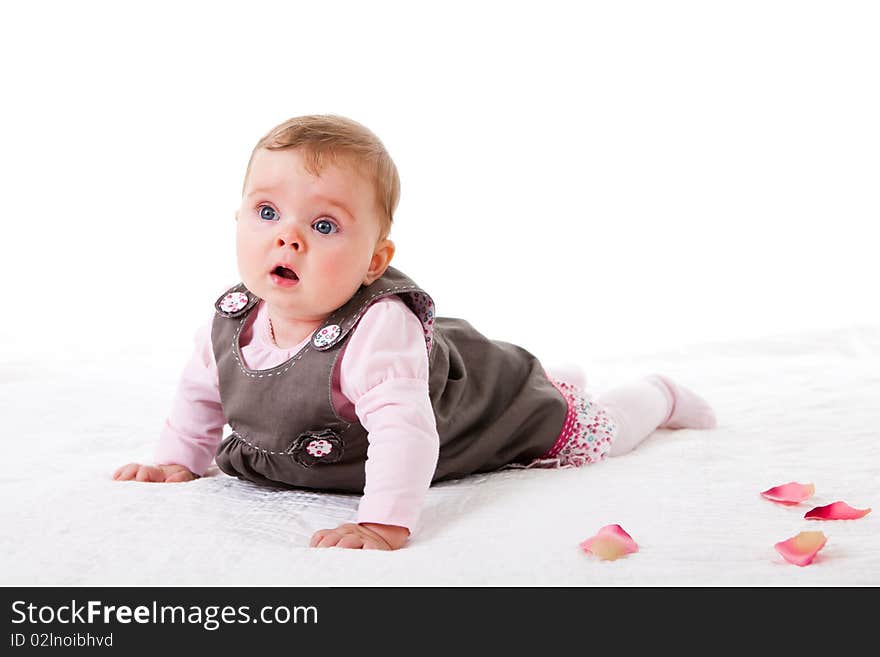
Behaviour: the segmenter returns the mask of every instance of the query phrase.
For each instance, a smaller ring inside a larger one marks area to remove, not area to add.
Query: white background
[[[3,351],[23,359],[36,352],[187,349],[218,294],[236,280],[233,218],[250,149],[269,128],[296,114],[339,113],[363,122],[382,138],[402,174],[402,197],[392,233],[398,249],[394,263],[434,296],[440,315],[463,317],[488,336],[521,344],[550,362],[674,349],[691,344],[879,322],[876,223],[880,208],[880,10],[875,2],[670,2],[392,3],[248,2],[102,3],[81,1],[5,3],[0,13],[2,242]]]

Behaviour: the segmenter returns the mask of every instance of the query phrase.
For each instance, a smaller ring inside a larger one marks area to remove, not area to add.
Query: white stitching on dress
[[[287,455],[283,452],[276,452],[264,449],[249,442],[236,432],[232,432],[228,438],[233,438],[244,443],[250,447],[254,449],[267,454],[278,455]]]
[[[289,362],[287,366],[283,370],[276,372],[269,372],[262,370],[256,370],[252,372],[247,371],[241,360],[239,360],[237,351],[239,336],[242,330],[247,317],[247,315],[240,320],[239,325],[234,335],[232,343],[232,353],[242,373],[247,376],[253,378],[260,378],[283,374],[287,371],[299,360],[305,355],[309,348],[308,344],[295,356]],[[256,372],[264,372],[259,374]]]
[[[271,451],[253,444],[244,438],[237,432],[233,431],[226,439],[234,439],[244,443],[250,447],[265,454],[287,456],[292,456],[285,451],[274,452],[276,451]],[[352,426],[351,423],[347,423],[347,426],[341,432],[343,435]]]

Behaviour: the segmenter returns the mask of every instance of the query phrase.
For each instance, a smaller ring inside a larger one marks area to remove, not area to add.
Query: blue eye
[[[332,222],[325,219],[321,219],[313,224],[313,228],[322,234],[327,235],[337,232],[338,230],[337,226]]]
[[[272,221],[277,220],[278,216],[274,209],[269,206],[265,205],[259,206],[260,215],[261,219]]]

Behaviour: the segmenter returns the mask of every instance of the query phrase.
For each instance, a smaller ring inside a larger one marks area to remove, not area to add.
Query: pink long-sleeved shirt
[[[439,439],[428,387],[429,365],[423,329],[418,318],[397,296],[380,298],[367,309],[345,345],[333,371],[332,398],[337,414],[348,421],[359,420],[368,433],[365,491],[358,508],[357,522],[372,522],[414,528],[436,467],[439,451]],[[201,476],[211,463],[226,423],[220,399],[217,368],[211,343],[211,321],[196,333],[194,353],[184,369],[170,413],[162,430],[155,453],[156,463],[180,463]],[[296,354],[312,337],[289,349],[278,348],[272,338],[265,304],[261,301],[240,336],[241,354],[250,369],[270,369]]]

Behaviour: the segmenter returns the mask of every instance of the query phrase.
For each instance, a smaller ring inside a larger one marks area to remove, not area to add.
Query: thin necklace
[[[278,346],[277,343],[275,336],[274,329],[271,318],[268,318],[269,329],[270,331],[270,335],[272,342],[275,346]]]

